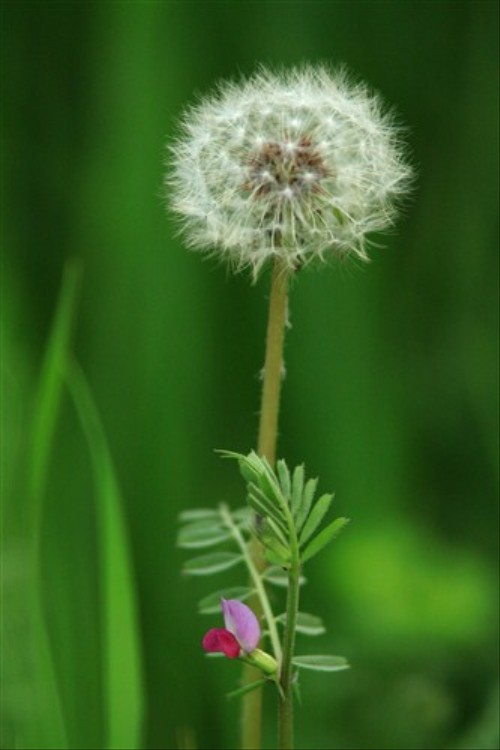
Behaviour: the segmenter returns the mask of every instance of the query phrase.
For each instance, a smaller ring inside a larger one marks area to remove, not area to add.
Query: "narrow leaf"
[[[304,563],[310,559],[315,555],[335,537],[345,526],[349,521],[349,519],[343,518],[338,518],[321,531],[307,546],[301,556],[301,562]]]
[[[254,457],[258,458],[256,454],[252,451],[248,456],[237,452],[225,450],[217,450],[216,452],[220,454],[224,458],[237,459],[240,472],[247,483],[256,481],[259,475],[259,471],[255,463]]]
[[[245,685],[226,694],[226,697],[229,699],[242,696],[264,685],[268,680],[267,678],[263,678],[258,680],[247,685]]]
[[[67,380],[83,430],[87,438],[94,475],[97,500],[96,507],[99,537],[99,559],[103,596],[102,626],[103,654],[104,710],[107,717],[108,735],[104,746],[110,748],[139,748],[143,716],[143,683],[136,592],[132,555],[123,508],[123,501],[103,427],[89,387],[83,373],[75,362],[68,362]]]
[[[270,531],[281,544],[287,549],[289,548],[289,542],[287,538],[283,533],[283,532],[277,524],[272,518],[268,517],[265,520],[265,525],[266,531]]]
[[[264,554],[266,560],[273,565],[279,566],[281,568],[289,567],[289,555],[285,556],[278,550],[273,549],[272,547],[266,546]]]
[[[269,499],[263,491],[255,484],[252,483],[248,485],[248,503],[261,515],[265,517],[271,517],[284,529],[286,529],[282,515],[280,510],[276,503]]]
[[[296,656],[292,659],[292,663],[299,668],[325,672],[331,672],[344,670],[349,668],[349,664],[344,657],[325,655],[306,655],[302,656]]]
[[[276,463],[277,468],[277,472],[282,492],[285,498],[288,500],[290,499],[291,491],[291,479],[289,470],[284,460],[282,459]]]
[[[259,485],[264,494],[266,495],[270,502],[282,510],[286,507],[287,503],[282,493],[275,476],[269,468],[268,472],[265,467],[259,477]]]
[[[181,523],[194,521],[209,520],[211,519],[215,521],[219,516],[218,511],[208,508],[194,508],[183,511],[179,514],[179,520]]]
[[[301,506],[304,480],[304,465],[300,465],[295,468],[293,473],[291,503],[293,515],[296,516]]]
[[[288,578],[287,572],[282,570],[278,565],[274,565],[266,569],[263,575],[266,581],[271,584],[281,588],[287,588],[289,583]],[[306,578],[303,576],[299,576],[299,585],[301,586],[306,583]]]
[[[312,636],[320,635],[326,632],[323,622],[320,617],[302,612],[298,612],[297,617],[296,630],[302,634]],[[283,613],[276,618],[280,623],[286,623],[286,613]]]
[[[333,498],[333,494],[325,494],[320,497],[314,505],[301,533],[299,541],[300,546],[303,546],[308,539],[312,536],[321,523],[331,504]]]
[[[231,538],[230,531],[222,527],[218,524],[202,522],[198,522],[189,525],[181,529],[178,535],[177,544],[180,548],[191,549],[204,548],[216,545]]]
[[[275,564],[281,565],[289,562],[291,555],[289,548],[281,543],[273,534],[265,531],[263,533],[259,533],[258,537],[263,545],[277,555],[278,559]]]
[[[242,507],[230,512],[232,516],[235,521],[236,521],[240,524],[244,524],[249,522],[253,519],[253,515],[251,511],[248,507]]]
[[[27,481],[23,518],[26,522],[26,542],[30,553],[39,550],[43,534],[44,506],[45,493],[57,426],[63,400],[65,362],[70,349],[77,309],[82,270],[79,262],[73,259],[66,264],[56,309],[45,352],[37,390],[29,436],[29,450],[25,476]],[[57,663],[54,659],[45,616],[41,604],[46,598],[37,564],[38,556],[29,554],[35,566],[26,570],[28,581],[26,603],[21,605],[22,617],[26,624],[28,638],[26,644],[12,637],[14,647],[12,657],[18,664],[27,664],[31,679],[25,698],[29,711],[22,711],[16,726],[17,742],[25,747],[68,747],[67,730],[64,713],[64,689],[58,678]],[[4,635],[11,637],[7,626]],[[80,603],[76,600],[67,606]]]
[[[198,610],[200,614],[213,614],[221,612],[221,599],[236,599],[240,601],[245,601],[252,595],[253,589],[246,587],[232,587],[217,591],[203,598],[198,604]]]
[[[183,572],[188,575],[198,575],[198,576],[214,574],[229,569],[243,560],[242,556],[234,553],[223,552],[204,555],[191,559],[185,562],[183,568]]]
[[[316,490],[318,481],[317,477],[308,480],[305,485],[302,495],[302,500],[300,508],[298,510],[296,518],[296,525],[298,530],[302,527],[308,516]]]

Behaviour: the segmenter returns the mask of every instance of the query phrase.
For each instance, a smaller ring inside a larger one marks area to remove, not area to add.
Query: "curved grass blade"
[[[103,651],[103,683],[105,687],[105,715],[108,721],[106,747],[112,749],[141,747],[141,729],[143,710],[142,670],[133,566],[123,511],[122,499],[108,445],[100,419],[88,385],[83,373],[76,363],[72,361],[67,365],[67,381],[82,427],[87,439],[95,481],[101,576],[103,588],[102,633]]]
[[[28,560],[26,601],[20,605],[20,609],[25,615],[27,641],[21,645],[19,655],[17,640],[12,640],[12,659],[24,663],[28,653],[31,676],[27,699],[30,708],[28,717],[25,712],[19,717],[17,742],[26,747],[44,747],[63,748],[68,746],[67,732],[61,694],[45,619],[42,607],[44,596],[39,574],[42,531],[43,503],[54,436],[63,396],[64,382],[64,369],[76,316],[77,302],[81,279],[81,265],[76,259],[66,263],[56,311],[47,345],[37,390],[30,436],[29,456],[27,466],[27,484],[24,533],[28,552]]]

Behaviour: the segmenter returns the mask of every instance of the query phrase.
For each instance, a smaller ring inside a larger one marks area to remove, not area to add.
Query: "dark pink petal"
[[[232,633],[222,628],[216,628],[208,631],[205,635],[202,642],[204,650],[210,653],[223,653],[229,658],[233,659],[238,657],[240,653],[240,645]]]
[[[256,616],[250,608],[238,600],[228,600],[222,599],[222,608],[224,619],[226,629],[235,636],[242,649],[247,653],[251,653],[258,645],[260,638],[260,627]]]

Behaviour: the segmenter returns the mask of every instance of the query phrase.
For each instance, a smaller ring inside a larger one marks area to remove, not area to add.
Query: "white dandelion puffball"
[[[178,139],[171,148],[172,158],[166,182],[171,208],[182,217],[184,233],[191,247],[220,254],[239,268],[251,267],[256,275],[267,259],[278,256],[292,269],[316,258],[353,255],[366,260],[365,239],[367,233],[385,229],[393,223],[396,201],[407,190],[411,176],[392,118],[383,112],[380,101],[363,86],[350,84],[343,73],[332,74],[326,69],[307,66],[277,73],[263,69],[241,84],[223,83],[212,97],[205,98],[186,112]]]

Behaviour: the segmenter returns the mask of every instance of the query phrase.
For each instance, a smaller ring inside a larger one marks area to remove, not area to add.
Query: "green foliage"
[[[247,600],[254,592],[254,590],[248,587],[243,587],[231,587],[216,591],[200,600],[198,604],[198,610],[200,614],[219,614],[221,610],[221,599],[237,599],[241,601]]]
[[[270,681],[266,678],[262,678],[242,687],[227,693],[226,698],[230,699],[243,696],[248,693],[264,685]]]
[[[326,629],[321,618],[320,617],[299,611],[297,616],[296,629],[297,632],[305,635],[313,636],[317,636],[326,632]],[[285,623],[287,615],[284,613],[277,617],[277,622]]]
[[[264,582],[289,590],[292,586],[298,589],[306,582],[300,571],[300,566],[311,558],[332,540],[346,523],[347,519],[339,518],[318,531],[331,505],[333,494],[325,494],[314,500],[318,479],[305,479],[304,465],[297,466],[292,473],[283,459],[277,461],[276,474],[267,460],[258,456],[254,451],[247,455],[221,450],[221,456],[237,460],[241,474],[247,485],[247,499],[251,515],[240,509],[233,512],[223,504],[217,511],[198,509],[183,512],[180,517],[181,525],[177,540],[178,546],[189,549],[216,546],[232,540],[239,548],[241,554],[227,551],[216,552],[192,559],[184,563],[183,570],[185,574],[202,576],[222,572],[242,562],[246,562],[251,573],[258,578],[258,589]],[[318,616],[297,611],[290,622],[288,611],[274,618],[265,597],[262,603],[276,658],[281,652],[274,623],[291,626],[298,635],[317,636],[325,632],[324,624]],[[199,613],[210,614],[219,612],[221,598],[247,599],[253,592],[250,588],[233,587],[211,593],[199,602]],[[320,671],[338,671],[348,666],[344,658],[320,656],[298,657],[295,666]],[[247,553],[247,545],[252,535],[256,536],[265,548],[265,556],[270,565],[260,574],[254,569]],[[243,695],[248,689],[233,691],[232,695]]]
[[[141,732],[143,716],[143,693],[142,656],[140,648],[138,616],[132,560],[123,513],[123,500],[107,441],[91,391],[82,370],[72,359],[66,366],[66,379],[86,438],[93,468],[98,522],[100,579],[104,595],[101,621],[102,635],[102,673],[106,722],[105,747],[115,750],[125,747],[132,749],[141,747]]]
[[[188,560],[183,567],[183,572],[188,575],[195,576],[202,576],[215,574],[229,569],[243,561],[242,555],[226,552],[219,552],[205,555]]]
[[[297,537],[300,550],[300,561],[303,565],[334,539],[347,523],[348,519],[338,518],[320,531],[318,530],[330,507],[333,498],[333,494],[324,494],[315,501],[315,495],[318,481],[315,477],[305,481],[305,470],[303,465],[299,465],[291,473],[284,459],[277,461],[276,474],[265,458],[261,458],[253,451],[247,456],[233,452],[223,451],[222,456],[237,460],[243,477],[247,483],[247,499],[250,506],[259,515],[255,527],[255,533],[266,549],[266,557],[269,562],[284,568],[289,568],[292,555],[292,545]]]
[[[22,529],[22,550],[26,549],[29,564],[24,606],[25,635],[22,645],[23,653],[29,654],[27,663],[30,676],[30,721],[25,717],[16,719],[16,747],[65,748],[70,746],[67,705],[80,699],[86,688],[79,680],[73,681],[71,695],[64,695],[62,674],[53,645],[50,641],[44,603],[44,590],[39,568],[49,469],[54,460],[54,449],[65,390],[69,391],[79,419],[79,426],[87,441],[93,472],[93,494],[98,524],[98,558],[99,580],[103,595],[99,616],[100,656],[100,680],[106,722],[100,741],[101,747],[112,750],[126,746],[132,750],[140,746],[144,698],[134,582],[131,557],[123,513],[123,503],[109,449],[98,412],[83,372],[71,355],[71,336],[76,314],[76,301],[81,271],[79,263],[70,262],[66,267],[59,299],[46,351],[38,388],[26,465],[27,491],[25,497],[30,507],[24,509],[26,522]],[[9,661],[22,663],[23,659],[17,651],[19,643],[9,643]],[[15,603],[13,611],[9,611],[8,620],[20,616]],[[12,706],[16,702],[9,696]]]
[[[420,3],[296,3],[196,3],[147,3],[4,3],[5,137],[6,210],[4,214],[2,281],[2,512],[31,517],[22,480],[27,474],[24,445],[64,260],[78,254],[85,270],[77,335],[72,345],[91,382],[118,474],[133,551],[141,624],[139,636],[146,659],[144,747],[236,747],[236,722],[223,720],[226,669],[210,670],[196,651],[201,626],[187,600],[224,586],[225,577],[187,580],[176,574],[180,552],[170,542],[178,513],[188,506],[243,502],[236,483],[206,451],[209,445],[252,446],[255,439],[265,305],[267,278],[255,287],[186,251],[163,211],[162,150],[181,108],[221,77],[253,71],[257,60],[285,66],[303,60],[342,63],[388,98],[401,116],[419,174],[415,192],[394,234],[374,238],[373,261],[364,271],[341,263],[322,273],[300,270],[292,293],[280,445],[292,468],[305,457],[320,477],[321,492],[336,489],[336,514],[355,516],[357,528],[304,568],[308,581],[303,598],[335,627],[333,644],[325,635],[317,649],[334,654],[337,641],[356,656],[356,669],[339,684],[309,678],[297,742],[312,748],[498,748],[498,696],[490,693],[497,681],[498,463],[498,2]],[[55,434],[42,513],[41,595],[57,657],[56,676],[64,669],[63,700],[70,747],[99,748],[103,745],[97,630],[103,595],[94,589],[97,570],[93,487],[79,429],[64,403]],[[31,725],[28,748],[43,740],[32,694],[31,641],[14,612],[13,597],[29,612],[25,551],[11,547],[16,533],[8,523],[2,539],[5,632],[2,641],[3,745],[20,748],[18,727]],[[43,723],[58,721],[44,672],[39,696],[46,699]],[[270,565],[268,578],[287,584],[287,572]],[[280,613],[284,586],[268,585]],[[491,699],[489,728],[478,729]],[[245,568],[236,566],[229,575],[246,580]],[[18,652],[22,655],[15,670],[4,671]],[[9,736],[14,711],[16,735]]]
[[[305,655],[303,656],[296,656],[292,659],[294,665],[302,669],[325,672],[331,672],[340,671],[350,668],[345,658],[339,656],[323,655]]]

